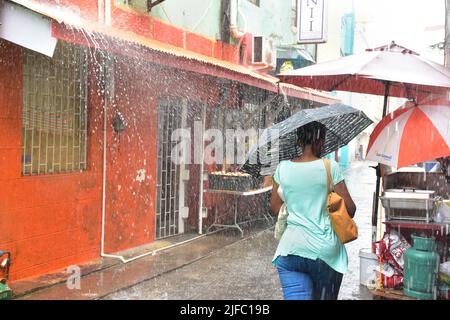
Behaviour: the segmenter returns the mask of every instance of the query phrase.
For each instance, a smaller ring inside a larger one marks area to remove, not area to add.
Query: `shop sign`
[[[297,26],[298,24],[298,37],[297,39],[298,43],[322,43],[326,42],[327,24],[327,5],[326,0],[299,0],[299,4],[297,7],[299,11],[297,15],[299,20]]]

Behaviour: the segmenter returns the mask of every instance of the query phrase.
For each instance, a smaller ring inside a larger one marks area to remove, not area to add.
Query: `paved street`
[[[212,254],[185,266],[140,283],[127,289],[118,291],[103,298],[106,299],[178,299],[197,300],[220,299],[282,299],[277,272],[271,265],[271,260],[277,244],[274,238],[272,229],[267,229],[242,240],[217,250]],[[344,276],[339,299],[370,299],[371,297],[364,288],[359,286],[359,260],[358,253],[361,248],[370,247],[371,237],[371,217],[372,195],[374,191],[375,179],[374,170],[368,167],[372,163],[363,162],[355,162],[349,168],[345,169],[346,182],[358,208],[355,220],[359,227],[360,235],[359,239],[347,245],[349,257],[349,272]]]

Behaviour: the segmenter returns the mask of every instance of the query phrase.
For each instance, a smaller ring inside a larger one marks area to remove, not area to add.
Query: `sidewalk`
[[[271,263],[277,244],[273,236],[273,229],[267,229],[243,240],[227,246],[200,260],[172,272],[168,272],[150,281],[145,281],[137,285],[104,297],[104,299],[133,299],[208,300],[212,299],[249,300],[276,300],[283,299],[277,272]],[[372,194],[374,190],[375,180],[374,171],[368,166],[372,163],[362,162],[356,162],[344,169],[344,174],[348,188],[358,208],[355,219],[359,227],[360,237],[346,246],[349,258],[349,270],[344,276],[339,296],[341,300],[370,300],[374,298],[367,289],[359,284],[359,249],[370,247],[371,237],[371,222]]]
[[[147,280],[155,278],[193,263],[209,256],[220,249],[253,236],[268,226],[260,221],[252,225],[246,226],[243,239],[236,230],[225,230],[205,236],[155,254],[143,257],[125,264],[118,259],[106,258],[96,260],[80,266],[82,275],[79,289],[68,289],[66,282],[70,274],[63,271],[53,274],[45,275],[37,278],[20,281],[11,284],[15,299],[45,300],[50,299],[73,299],[77,300],[88,299],[98,299],[123,289],[129,288]],[[196,234],[187,234],[155,242],[151,244],[120,253],[127,258],[190,239],[199,236]]]
[[[221,231],[160,252],[153,256],[147,256],[126,264],[114,259],[100,259],[90,264],[82,266],[81,290],[69,290],[66,285],[67,274],[63,273],[41,277],[31,282],[16,283],[12,286],[19,299],[178,299],[189,300],[234,299],[241,300],[252,299],[259,300],[266,299],[271,300],[283,299],[277,272],[270,264],[278,242],[273,238],[273,230],[263,220],[257,223],[245,225],[243,239],[237,230]],[[360,233],[360,237],[346,246],[349,258],[349,271],[344,276],[338,299],[372,299],[371,294],[363,287],[359,285],[359,249],[370,247],[371,239],[371,216],[372,198],[375,182],[375,175],[368,162],[357,162],[350,165],[344,172],[348,188],[357,206],[356,220]],[[126,252],[127,257],[133,256],[195,237],[196,233],[163,240]],[[33,292],[28,291],[37,287],[41,288]],[[42,288],[42,284],[50,287]]]
[[[277,242],[273,235],[273,228],[256,233],[252,236],[236,242],[216,251],[211,255],[179,269],[164,274],[149,281],[145,281],[135,286],[114,293],[102,298],[109,300],[195,300],[199,301],[210,300],[279,300],[283,299],[282,293],[276,269],[272,266],[271,261],[276,248]]]

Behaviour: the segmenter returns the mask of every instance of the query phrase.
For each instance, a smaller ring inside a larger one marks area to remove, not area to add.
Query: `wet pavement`
[[[239,300],[252,299],[258,300],[263,299],[275,300],[282,299],[282,295],[276,270],[270,264],[278,242],[273,237],[273,228],[257,232],[251,236],[243,239],[217,250],[205,257],[182,267],[142,282],[138,284],[102,297],[104,299],[179,299],[194,300],[227,299]],[[372,299],[366,288],[359,285],[359,250],[363,248],[369,248],[371,241],[371,218],[372,196],[375,189],[375,171],[368,166],[374,163],[364,162],[354,162],[347,168],[343,168],[348,188],[357,206],[355,220],[358,225],[360,236],[356,241],[346,245],[349,257],[349,270],[343,279],[339,299]]]
[[[372,295],[367,290],[365,286],[360,286],[359,255],[359,251],[364,248],[370,248],[372,240],[372,227],[371,223],[372,217],[372,202],[376,179],[375,170],[368,166],[375,166],[377,163],[365,161],[367,162],[353,162],[344,172],[345,180],[349,191],[357,207],[357,209],[354,220],[358,226],[359,237],[354,241],[346,245],[349,261],[349,271],[344,275],[339,296],[339,299],[372,299]]]
[[[242,300],[283,299],[277,272],[271,263],[277,244],[273,236],[273,227],[264,220],[244,226],[245,235],[242,239],[238,230],[227,230],[200,237],[194,234],[186,234],[158,241],[120,253],[128,258],[165,247],[170,247],[153,255],[149,255],[126,264],[110,258],[99,259],[80,266],[82,275],[79,288],[70,288],[67,284],[68,275],[65,271],[11,284],[18,299],[167,299],[200,300],[219,299]],[[339,299],[372,299],[365,287],[359,285],[359,249],[371,247],[371,218],[372,196],[375,189],[375,171],[368,166],[375,164],[367,162],[354,162],[347,168],[343,168],[348,188],[357,206],[357,212],[355,218],[359,228],[359,239],[346,245],[349,257],[349,271],[344,276]],[[174,247],[170,246],[190,239],[191,241]]]
[[[157,241],[153,243],[118,253],[128,259],[146,253],[153,253],[157,250],[167,248],[154,254],[150,254],[125,264],[115,259],[109,258],[99,259],[80,266],[82,276],[77,287],[73,286],[74,281],[65,270],[54,274],[45,275],[34,279],[29,279],[17,282],[11,284],[15,298],[36,300],[61,299],[79,300],[86,299],[99,299],[113,293],[126,288],[131,288],[146,281],[169,275],[178,270],[202,260],[236,242],[241,240],[240,233],[234,232],[219,232],[208,235],[199,236],[195,234],[186,234]],[[247,227],[246,232],[246,237],[250,237],[268,226],[262,223]],[[173,247],[172,246],[190,239],[192,241]]]

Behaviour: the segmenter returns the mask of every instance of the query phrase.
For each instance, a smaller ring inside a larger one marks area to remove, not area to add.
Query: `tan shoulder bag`
[[[329,159],[323,159],[324,161],[327,173],[327,211],[329,214],[332,225],[335,232],[340,240],[344,244],[357,239],[358,235],[358,229],[356,224],[352,218],[348,214],[343,198],[333,191],[330,191],[330,185],[332,184],[331,169],[330,163]]]

